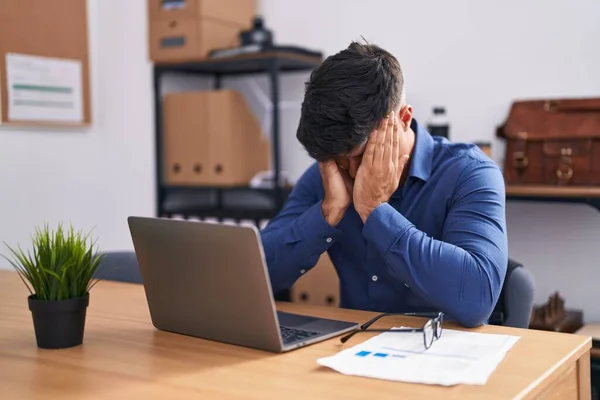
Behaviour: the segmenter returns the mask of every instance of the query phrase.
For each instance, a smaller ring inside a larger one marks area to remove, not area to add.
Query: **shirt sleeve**
[[[396,210],[386,203],[376,208],[368,218],[363,228],[363,236],[378,249],[386,261],[391,274],[407,284],[410,288],[437,308],[455,319],[464,326],[473,327],[484,324],[493,311],[502,287],[507,267],[508,257],[505,215],[505,189],[502,174],[498,167],[490,162],[479,162],[464,169],[458,179],[454,196],[443,229],[442,237],[433,239],[418,229]]]
[[[322,214],[322,183],[317,163],[307,170],[297,183],[281,212],[261,232],[261,238],[264,250],[272,287],[274,292],[289,289],[299,277],[315,266],[321,255],[332,245],[341,234],[340,230],[329,225]]]

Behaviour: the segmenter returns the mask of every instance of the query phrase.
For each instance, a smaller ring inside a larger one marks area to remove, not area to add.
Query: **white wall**
[[[511,101],[518,97],[596,96],[600,95],[600,54],[597,41],[600,36],[600,3],[596,0],[548,0],[485,2],[470,0],[411,2],[400,0],[262,0],[260,7],[279,44],[299,44],[331,54],[347,46],[350,41],[364,37],[387,48],[398,57],[404,66],[409,99],[418,118],[424,121],[433,105],[446,105],[452,124],[453,140],[493,140],[494,158],[499,161],[504,147],[493,137],[495,127],[504,119]],[[129,214],[152,215],[154,211],[153,116],[150,66],[147,60],[145,0],[89,0],[95,124],[89,131],[61,132],[0,129],[0,241],[25,243],[34,225],[47,221],[69,220],[82,229],[93,228],[101,246],[107,249],[131,248],[126,219]],[[600,261],[594,245],[600,235],[600,213],[581,205],[525,204],[510,202],[507,212],[511,256],[527,264],[537,278],[536,302],[544,301],[553,290],[560,290],[570,306],[584,309],[586,320],[600,321],[600,307],[594,305],[593,294],[600,276]],[[284,109],[282,115],[283,167],[297,177],[310,162],[294,139],[300,109]],[[283,79],[283,101],[300,102],[307,74],[294,74]],[[224,85],[242,90],[261,119],[265,111],[242,80],[228,80]],[[167,90],[184,86],[173,78],[165,85]],[[268,89],[265,79],[258,79],[259,86]],[[6,263],[0,258],[0,269]]]
[[[102,248],[131,248],[125,217],[131,214],[151,214],[154,208],[152,120],[151,94],[152,80],[146,53],[146,28],[145,1],[91,0],[89,4],[89,23],[94,123],[90,129],[61,130],[0,129],[0,242],[5,241],[12,245],[19,243],[26,247],[33,227],[42,223],[71,222],[77,229],[92,230]],[[0,253],[5,254],[5,246],[0,244]],[[0,267],[7,264],[0,257]]]

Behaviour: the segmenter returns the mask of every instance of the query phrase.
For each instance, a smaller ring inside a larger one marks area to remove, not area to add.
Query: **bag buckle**
[[[561,148],[561,157],[559,161],[559,165],[556,171],[556,175],[558,179],[558,184],[562,185],[566,185],[572,179],[574,172],[572,167],[573,163],[571,157],[573,152],[571,148]]]
[[[544,102],[544,106],[543,107],[546,112],[555,112],[557,109],[557,105],[558,107],[557,101],[553,100],[548,100]]]
[[[522,170],[528,166],[529,160],[526,154],[526,146],[527,132],[519,132],[517,135],[516,149],[513,155],[513,161],[514,167],[518,170]]]
[[[517,169],[523,169],[528,166],[528,157],[526,156],[524,151],[517,151],[513,153],[513,157],[514,165]]]

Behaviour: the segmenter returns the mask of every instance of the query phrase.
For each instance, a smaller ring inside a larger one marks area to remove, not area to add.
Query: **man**
[[[382,312],[418,312],[441,311],[468,328],[487,322],[499,296],[507,267],[507,242],[505,222],[505,197],[503,177],[499,167],[474,145],[453,143],[439,137],[432,137],[413,117],[412,107],[406,102],[401,66],[391,54],[375,45],[352,43],[348,48],[330,57],[313,72],[307,85],[297,137],[307,151],[317,162],[304,173],[297,183],[284,208],[261,233],[273,289],[277,292],[291,287],[296,280],[314,266],[323,252],[328,251],[340,279],[341,307]]]

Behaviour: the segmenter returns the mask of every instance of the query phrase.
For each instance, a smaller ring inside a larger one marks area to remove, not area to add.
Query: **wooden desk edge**
[[[591,385],[590,378],[590,354],[592,347],[592,341],[591,337],[581,337],[585,339],[579,346],[564,357],[552,369],[548,370],[541,376],[524,389],[516,398],[521,399],[537,398],[558,380],[570,371],[571,368],[575,368],[578,379],[578,388],[579,392],[578,399],[590,399],[591,393],[587,393],[590,389]]]

